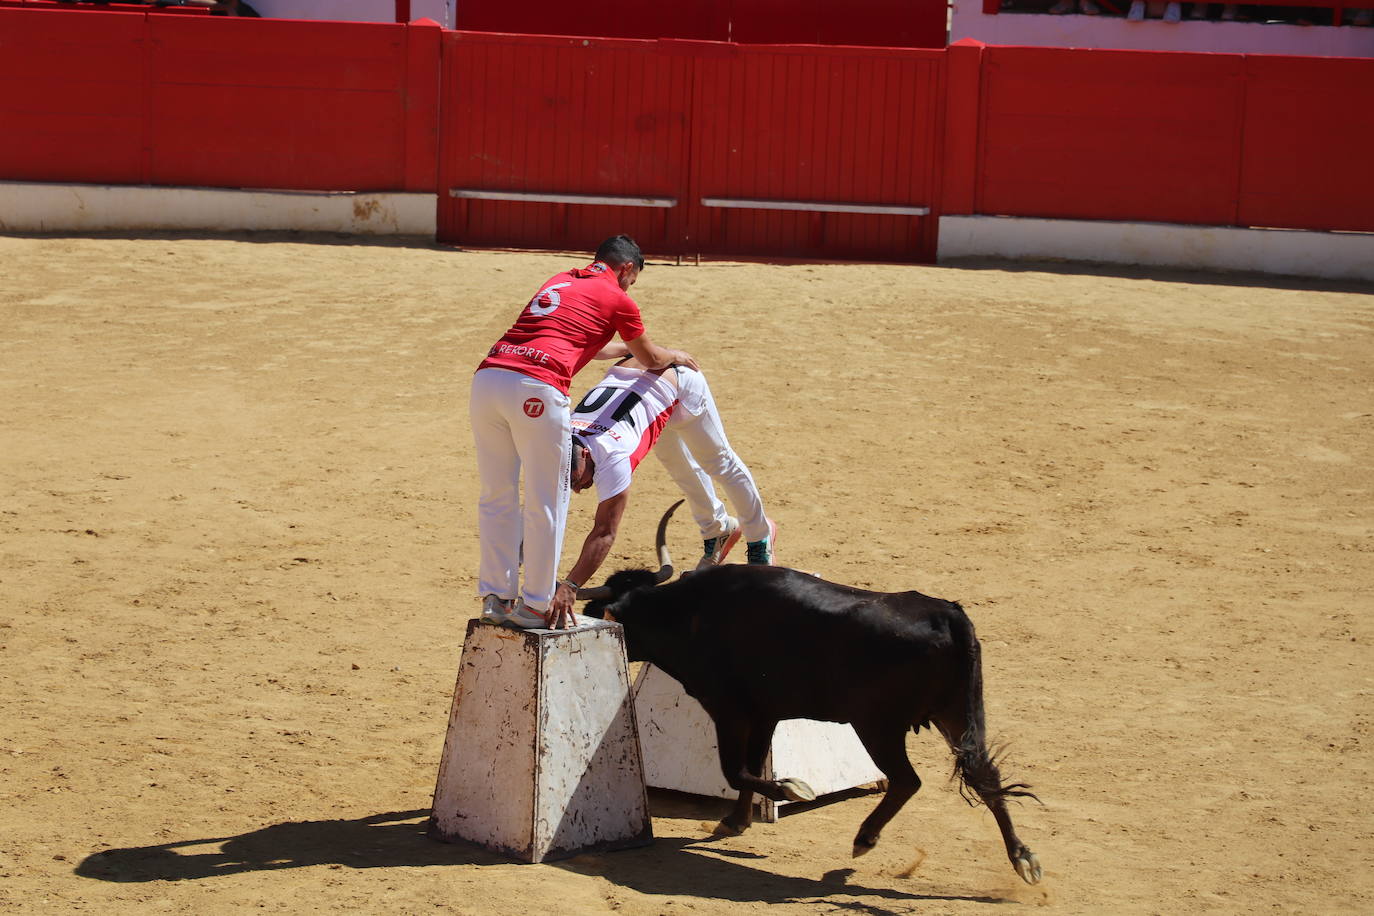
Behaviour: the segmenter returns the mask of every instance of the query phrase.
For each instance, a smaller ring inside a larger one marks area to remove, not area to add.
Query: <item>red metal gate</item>
[[[693,59],[686,53],[667,53],[668,42],[499,35],[448,32],[444,44],[439,185],[439,239],[462,244],[586,250],[611,233],[629,232],[646,248],[667,253],[678,253],[682,235],[680,197],[684,190],[688,149],[687,114]]]
[[[455,33],[444,34],[438,236],[457,244],[586,250],[607,235],[626,231],[655,253],[934,261],[944,87],[943,51],[738,45],[672,40],[651,41]]]
[[[692,191],[686,222],[695,229],[692,248],[708,253],[913,261],[934,261],[940,130],[944,93],[944,51],[772,46],[725,46],[726,52],[699,57],[693,113]]]

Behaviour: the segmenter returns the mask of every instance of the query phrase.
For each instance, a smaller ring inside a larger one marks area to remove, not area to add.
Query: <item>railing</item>
[[[163,2],[158,3],[153,0],[117,0],[113,2],[94,0],[0,0],[0,8],[71,10],[85,10],[128,12],[147,12],[151,6],[155,11],[197,15],[208,15],[211,11],[210,7]]]
[[[1282,7],[1287,8],[1298,7],[1332,10],[1332,25],[1340,25],[1345,10],[1369,9],[1374,6],[1374,0],[1245,0],[1244,5],[1251,6]],[[982,10],[985,15],[995,15],[1001,12],[1001,0],[983,0]],[[1111,0],[1094,0],[1102,7],[1119,15],[1124,15],[1123,10]],[[1218,3],[1230,6],[1239,4],[1225,3],[1225,0],[1207,0],[1203,5]],[[1182,0],[1193,5],[1200,5],[1189,0]],[[1129,0],[1124,0],[1126,6],[1130,5]]]
[[[198,14],[207,14],[215,8],[214,0],[112,0],[37,0],[0,0],[0,7],[18,7],[68,9],[94,9],[120,11],[136,11],[152,7],[157,11]],[[411,0],[394,0],[396,23],[408,23],[411,19]]]

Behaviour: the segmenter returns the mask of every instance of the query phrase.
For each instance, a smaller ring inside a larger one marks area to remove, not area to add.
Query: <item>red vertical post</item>
[[[142,185],[153,185],[154,152],[153,147],[153,112],[154,60],[155,42],[153,37],[149,14],[144,13],[139,46],[142,68],[140,142],[141,150],[140,157],[139,180]]]
[[[939,212],[945,214],[972,214],[976,212],[979,174],[979,134],[982,117],[981,87],[985,45],[973,39],[962,39],[947,48],[947,57],[942,189]]]
[[[436,190],[439,149],[441,27],[427,19],[406,26],[405,74],[403,87],[404,109],[404,190],[423,192]]]
[[[395,5],[395,21],[398,23],[408,23],[411,18],[411,7],[410,0],[396,0]]]

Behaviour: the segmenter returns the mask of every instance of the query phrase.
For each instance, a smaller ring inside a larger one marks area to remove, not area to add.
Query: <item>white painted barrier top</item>
[[[449,193],[452,198],[565,204],[671,208],[677,206],[677,199],[670,198],[597,195],[551,192],[524,192],[453,188]]]
[[[929,208],[920,206],[800,201],[723,198],[711,198],[705,197],[700,200],[704,206],[721,208],[777,210],[918,216],[929,215]]]

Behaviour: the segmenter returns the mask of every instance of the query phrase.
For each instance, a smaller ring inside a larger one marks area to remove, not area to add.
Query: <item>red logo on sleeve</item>
[[[545,407],[544,403],[541,399],[532,397],[526,400],[523,405],[524,413],[531,418],[538,418],[544,413]]]

